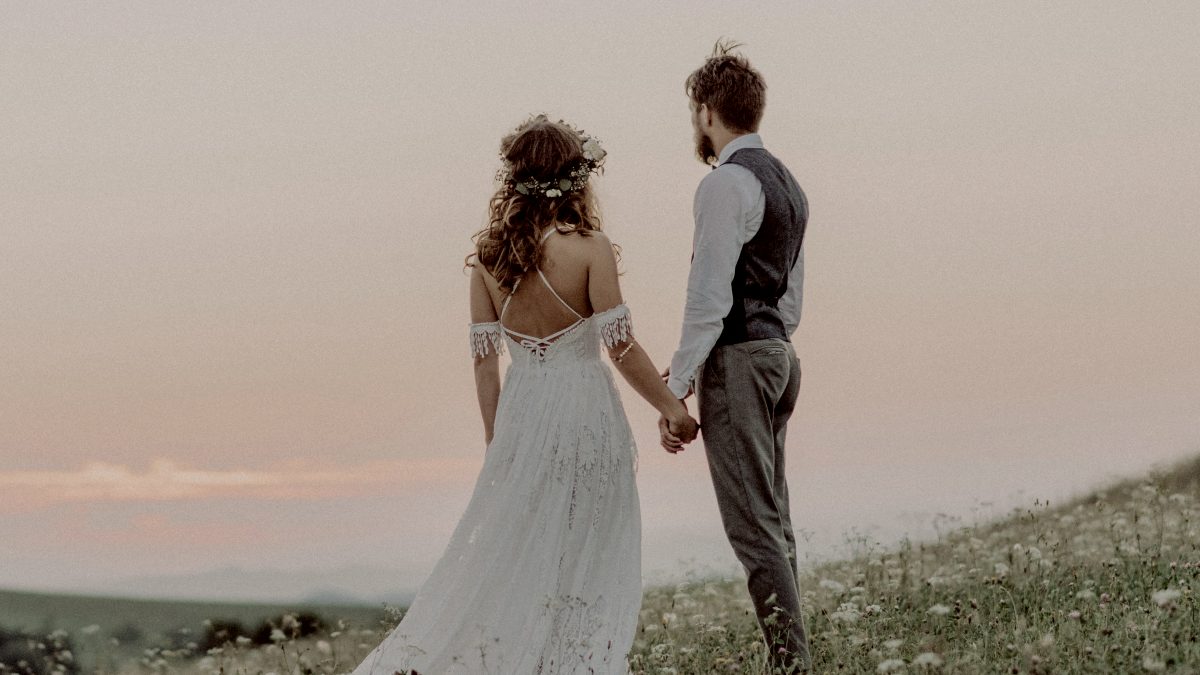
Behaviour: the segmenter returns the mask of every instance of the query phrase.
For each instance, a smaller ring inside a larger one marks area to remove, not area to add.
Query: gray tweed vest
[[[732,287],[734,300],[729,314],[723,319],[724,327],[716,346],[769,338],[790,339],[777,304],[787,290],[789,273],[796,261],[801,247],[808,218],[808,204],[806,196],[786,166],[763,148],[744,148],[733,153],[727,161],[745,167],[758,179],[764,192],[765,206],[762,225],[751,239],[744,245],[736,267]]]

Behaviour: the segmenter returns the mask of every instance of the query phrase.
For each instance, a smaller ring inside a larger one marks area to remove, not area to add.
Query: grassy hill
[[[1171,672],[1200,674],[1200,606],[1194,594],[1200,582],[1200,458],[1137,480],[1130,480],[1061,505],[1037,504],[992,524],[954,529],[935,541],[885,550],[863,543],[858,556],[807,571],[800,584],[810,613],[807,624],[818,673],[870,673],[903,672],[1069,674]],[[740,582],[699,582],[647,592],[632,660],[635,672],[716,673],[734,669],[759,673],[764,653]]]
[[[1200,458],[1138,480],[1129,480],[1060,506],[1039,503],[994,523],[950,530],[935,541],[886,548],[861,540],[853,557],[802,571],[801,585],[817,673],[1083,674],[1164,672],[1200,674],[1200,607],[1194,592],[1200,581]],[[729,672],[762,673],[765,653],[742,581],[699,579],[675,586],[647,589],[630,663],[634,673],[692,675]],[[267,647],[231,644],[207,654],[156,650],[126,661],[108,658],[109,671],[144,673],[146,669],[214,675],[229,673],[341,673],[353,668],[398,618],[393,612],[385,624],[359,613],[357,624],[301,640],[286,639]],[[100,601],[85,608],[67,601],[54,613],[75,625],[117,625],[128,615],[159,625],[196,625],[207,616],[262,616],[264,609],[191,603],[186,607],[137,601]],[[0,596],[0,625],[8,620],[11,593]],[[344,608],[347,617],[363,608]]]

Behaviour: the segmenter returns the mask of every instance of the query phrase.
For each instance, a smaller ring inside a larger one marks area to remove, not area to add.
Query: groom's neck
[[[735,133],[726,129],[716,128],[711,135],[713,143],[713,148],[717,157],[719,157],[727,145],[735,139],[748,134]]]

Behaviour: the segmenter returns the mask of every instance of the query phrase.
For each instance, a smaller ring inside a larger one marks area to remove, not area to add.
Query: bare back
[[[590,316],[594,311],[589,295],[589,267],[591,252],[590,242],[583,240],[588,234],[562,234],[552,228],[543,235],[542,269],[529,271],[517,284],[511,296],[507,296],[489,274],[485,276],[491,301],[504,328],[523,337],[550,338],[579,322],[582,317]]]

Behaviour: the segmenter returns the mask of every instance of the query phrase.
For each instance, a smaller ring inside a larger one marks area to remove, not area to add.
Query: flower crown
[[[560,197],[565,193],[580,190],[587,184],[591,173],[601,173],[604,159],[607,153],[596,138],[587,135],[560,119],[559,123],[572,129],[582,140],[582,150],[583,158],[571,166],[568,172],[564,175],[548,177],[531,177],[519,182],[512,177],[512,164],[502,155],[503,168],[498,172],[497,177],[505,186],[510,194],[516,192],[526,196],[551,198]]]

